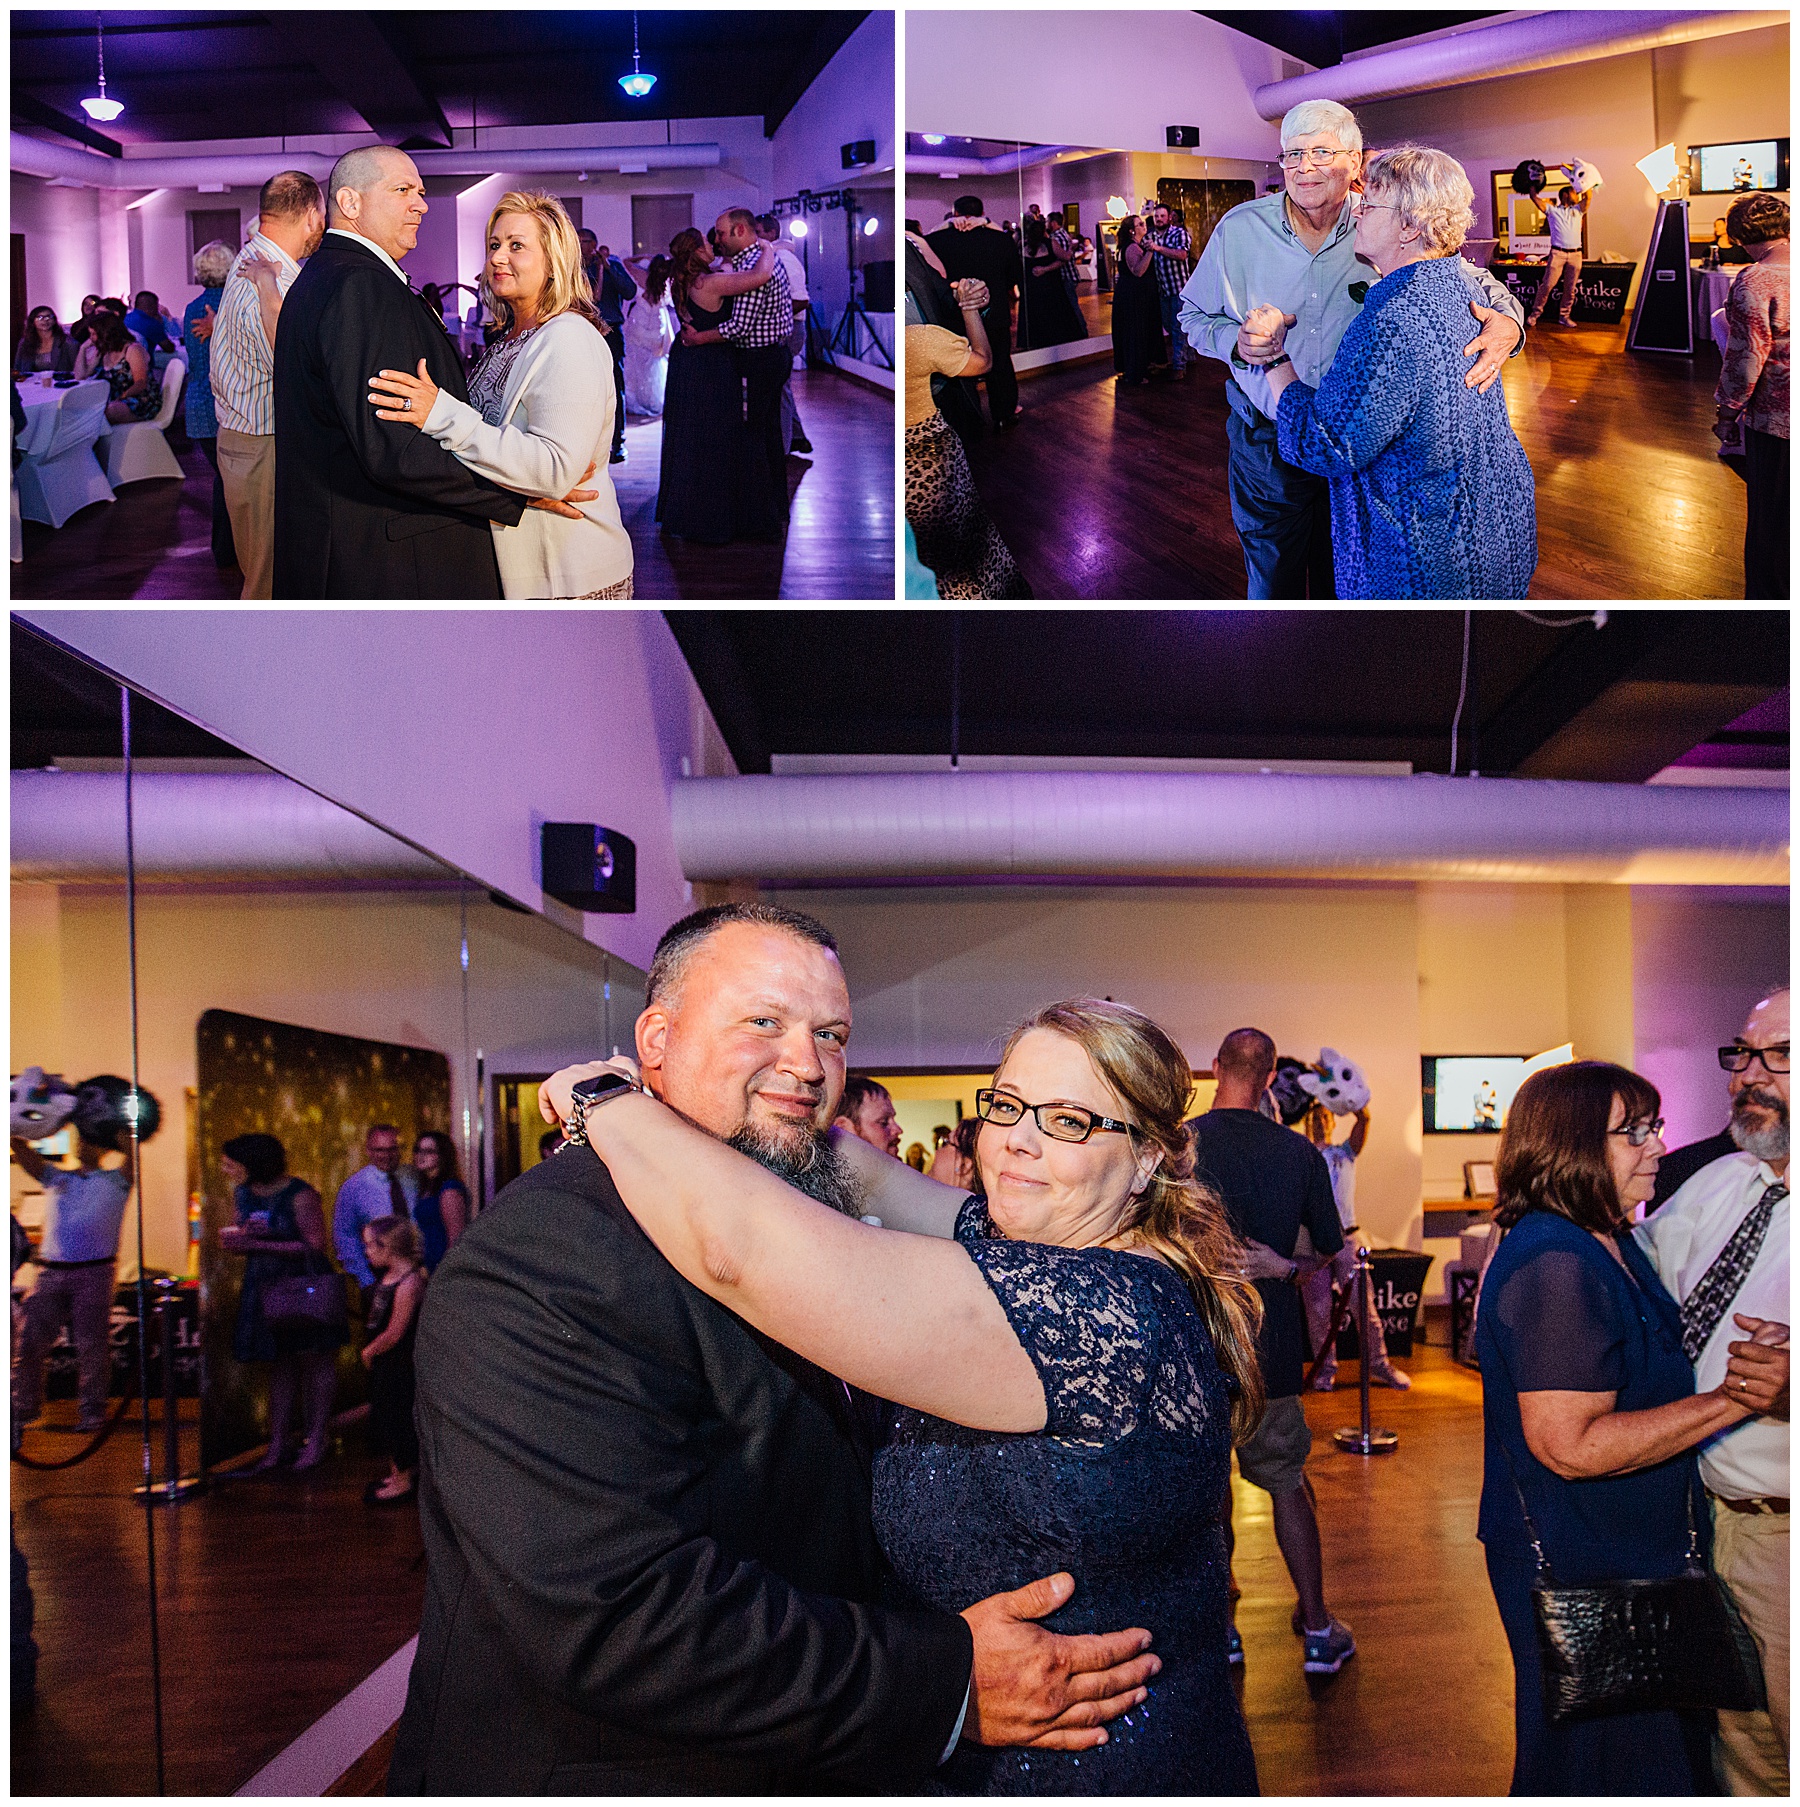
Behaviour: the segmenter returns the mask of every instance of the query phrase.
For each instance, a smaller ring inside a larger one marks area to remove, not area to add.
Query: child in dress
[[[367,1338],[360,1357],[369,1374],[372,1430],[378,1450],[388,1458],[388,1475],[365,1489],[364,1503],[378,1506],[397,1505],[414,1497],[419,1449],[413,1419],[415,1389],[414,1347],[418,1310],[426,1279],[419,1230],[410,1219],[390,1216],[370,1221],[363,1229],[364,1252],[378,1280],[369,1300],[366,1322]]]

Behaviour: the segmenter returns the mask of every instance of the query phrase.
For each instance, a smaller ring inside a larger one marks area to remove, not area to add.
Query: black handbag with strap
[[[1555,1583],[1509,1453],[1506,1458],[1538,1569],[1532,1594],[1539,1649],[1544,1709],[1551,1724],[1616,1713],[1721,1709],[1745,1711],[1766,1709],[1767,1693],[1757,1647],[1729,1595],[1700,1554],[1691,1483],[1687,1496],[1688,1543],[1682,1573],[1666,1578],[1617,1580],[1572,1587]]]
[[[322,1254],[307,1257],[307,1266],[311,1271],[267,1280],[261,1285],[260,1308],[265,1321],[272,1330],[310,1328],[347,1331],[349,1319],[348,1306],[343,1277]]]

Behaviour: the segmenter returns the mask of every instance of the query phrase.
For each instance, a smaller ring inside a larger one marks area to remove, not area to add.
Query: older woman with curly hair
[[[1469,301],[1458,254],[1473,221],[1471,186],[1460,164],[1441,151],[1406,144],[1371,156],[1356,206],[1355,251],[1379,276],[1317,389],[1300,383],[1280,343],[1293,318],[1266,304],[1251,311],[1244,324],[1270,334],[1275,349],[1264,361],[1278,405],[1276,422],[1281,458],[1329,480],[1336,591],[1341,598],[1525,598],[1536,563],[1534,478],[1498,385],[1485,394],[1466,386]]]
[[[1788,205],[1772,194],[1744,195],[1728,211],[1726,227],[1729,238],[1753,259],[1732,284],[1726,307],[1728,341],[1716,394],[1720,434],[1733,423],[1743,427],[1748,504],[1745,544],[1745,596],[1751,599],[1786,599],[1789,595],[1789,457],[1790,215]]]
[[[994,1593],[1061,1570],[1077,1585],[1053,1630],[1140,1623],[1152,1629],[1159,1666],[1142,1713],[1130,1712],[1087,1749],[985,1748],[977,1725],[939,1771],[933,1791],[972,1795],[1255,1793],[1255,1764],[1229,1665],[1225,1501],[1232,1445],[1252,1432],[1263,1406],[1256,1337],[1262,1309],[1217,1196],[1197,1182],[1185,1120],[1194,1085],[1188,1060],[1166,1031],[1135,1010],[1107,999],[1075,998],[1043,1008],[1010,1035],[992,1085],[976,1093],[979,1197],[923,1179],[843,1129],[832,1135],[878,1228],[811,1198],[644,1093],[585,1113],[585,1134],[639,1225],[683,1277],[778,1343],[899,1408],[874,1463],[874,1528],[901,1583],[941,1611],[961,1612]],[[545,1085],[552,1109],[567,1118],[574,1078],[595,1068],[564,1069]]]

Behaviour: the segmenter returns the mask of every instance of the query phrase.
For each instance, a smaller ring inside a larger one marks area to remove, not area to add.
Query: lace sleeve
[[[1105,1251],[1064,1249],[1040,1244],[965,1236],[959,1222],[959,1236],[1000,1303],[1043,1383],[1048,1415],[1044,1434],[1062,1441],[1095,1447],[1118,1441],[1137,1427],[1157,1376],[1156,1315],[1147,1287],[1123,1265],[1141,1259]]]
[[[1548,1248],[1525,1262],[1505,1280],[1494,1298],[1482,1301],[1517,1391],[1618,1392],[1627,1380],[1625,1353],[1627,1328],[1616,1293],[1594,1261],[1569,1248]]]

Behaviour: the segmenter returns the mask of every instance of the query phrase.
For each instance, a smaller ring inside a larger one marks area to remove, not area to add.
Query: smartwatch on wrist
[[[1266,372],[1282,364],[1289,364],[1293,361],[1289,355],[1284,352],[1267,361],[1262,367]]]
[[[588,1113],[600,1104],[623,1093],[633,1093],[643,1090],[640,1084],[617,1072],[608,1072],[577,1082],[572,1089],[570,1114],[563,1131],[565,1143],[570,1146],[588,1146],[588,1139],[585,1126]]]

